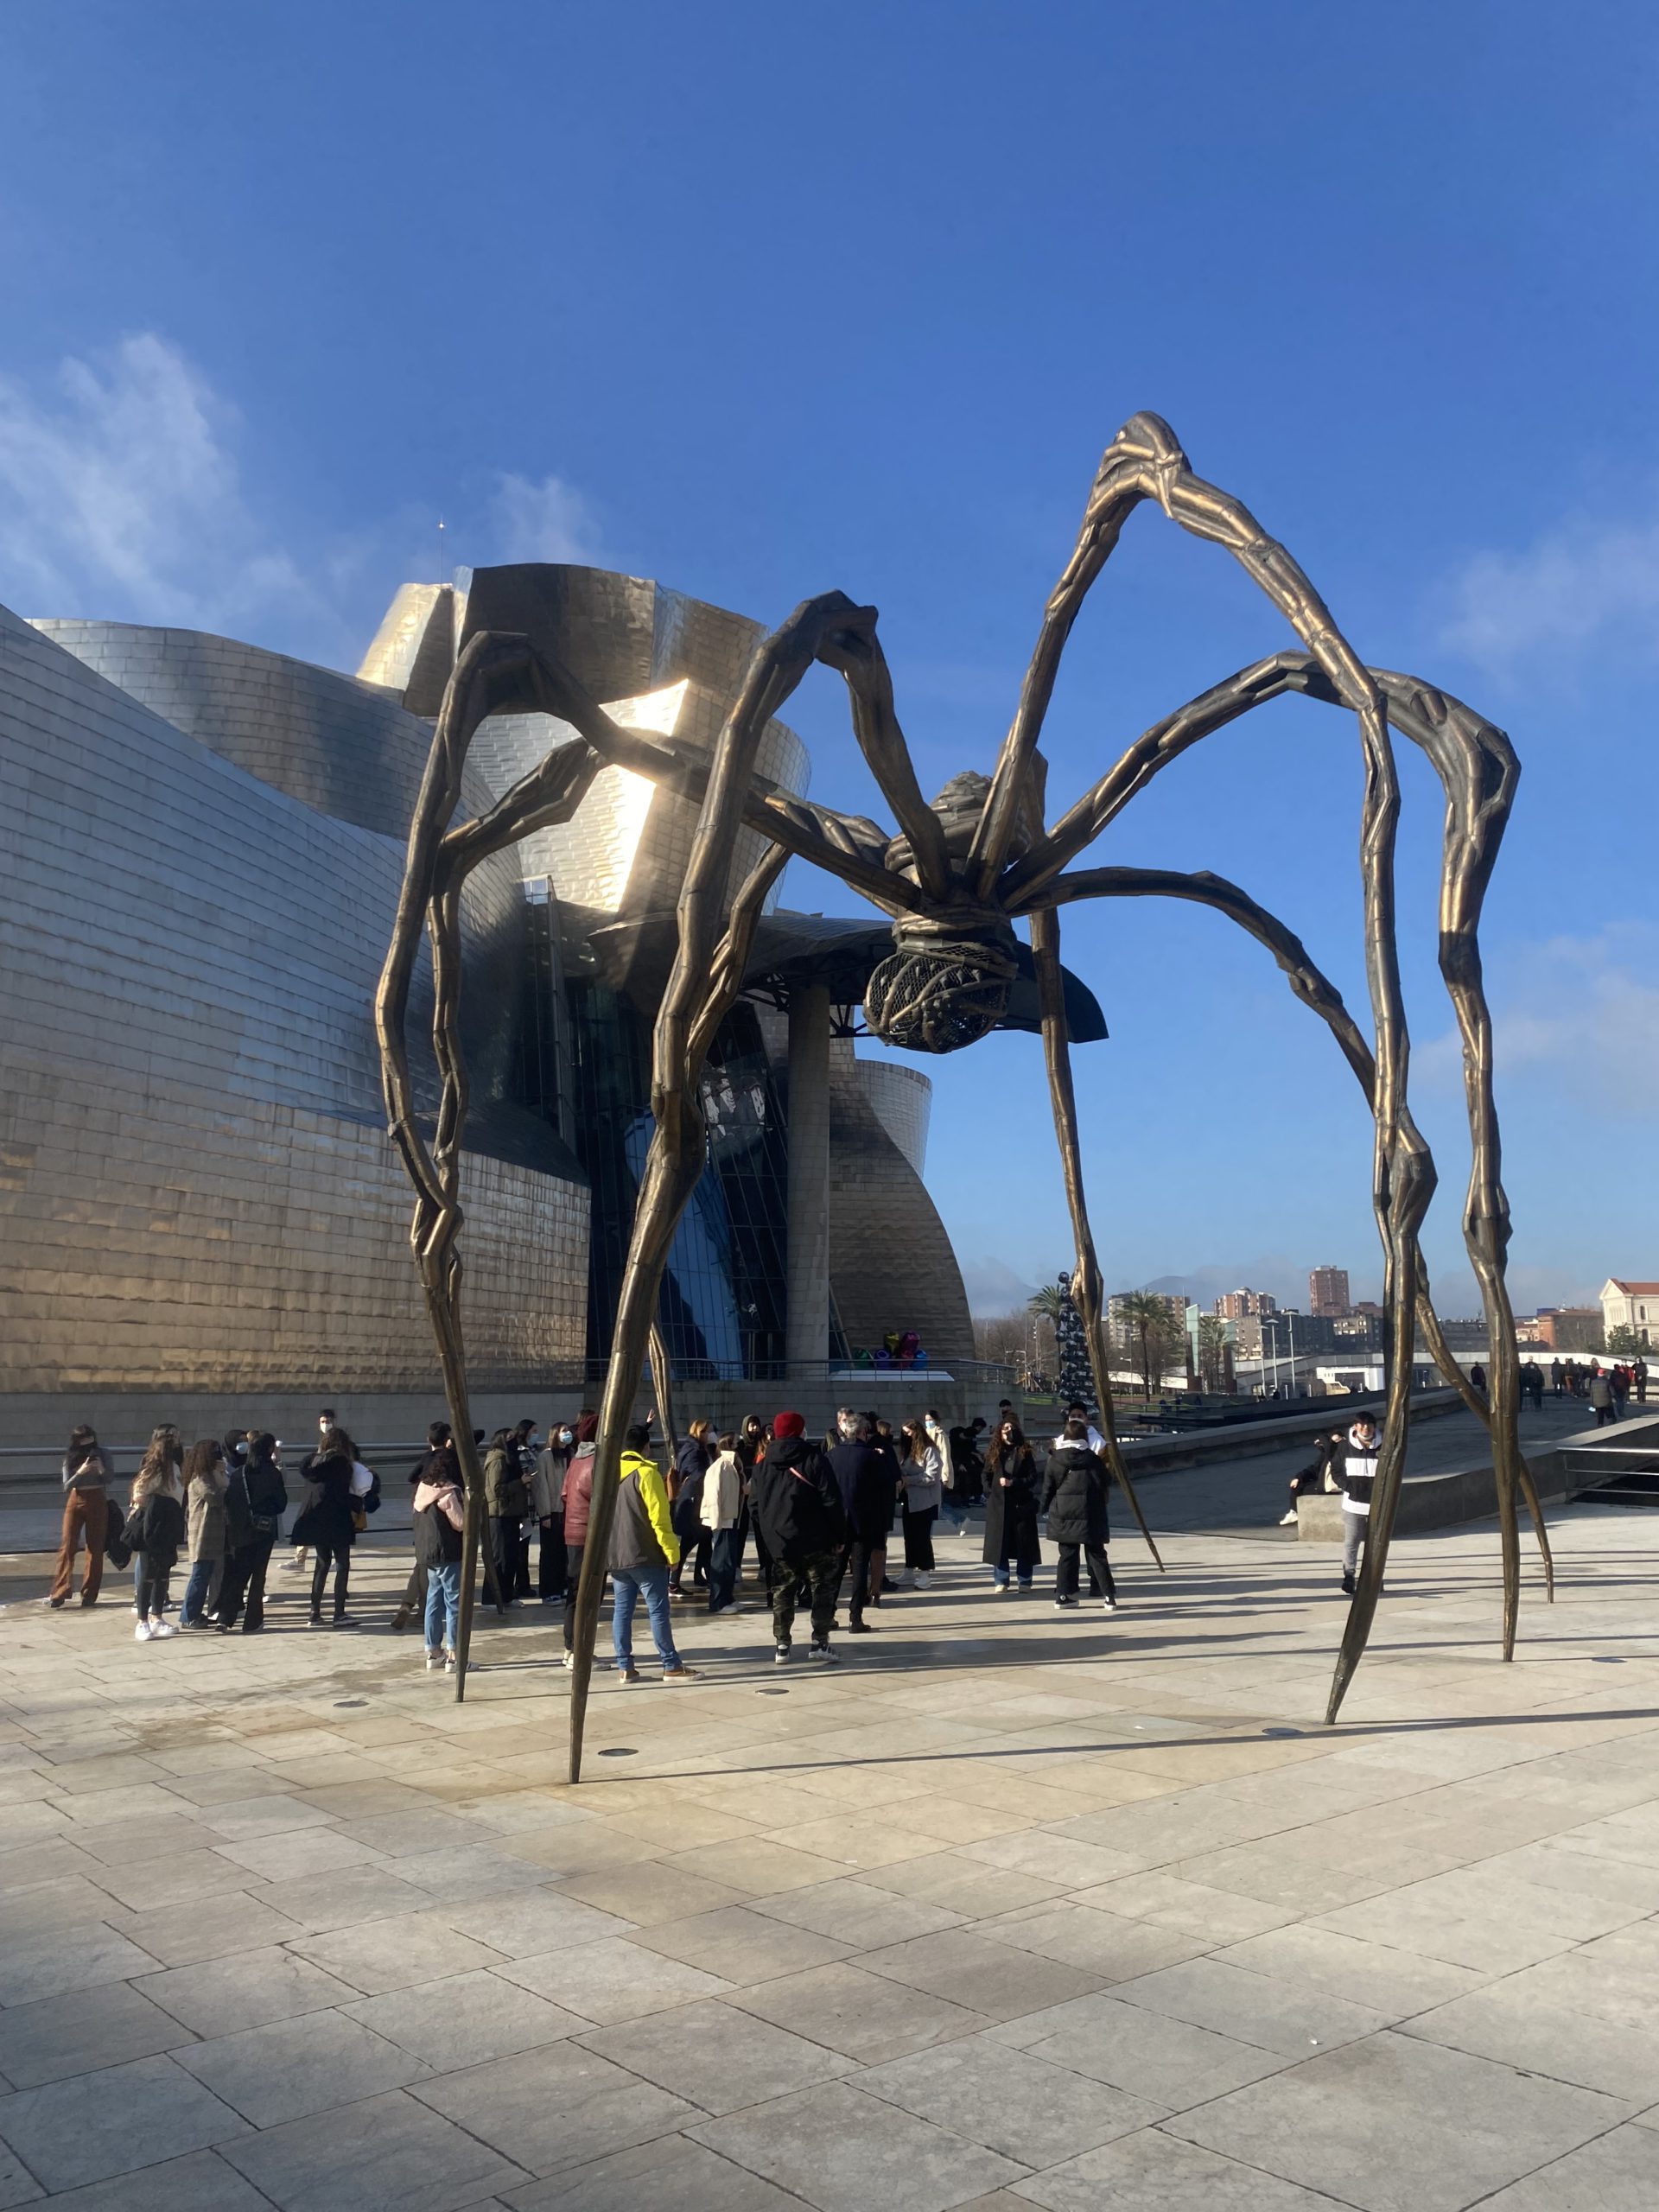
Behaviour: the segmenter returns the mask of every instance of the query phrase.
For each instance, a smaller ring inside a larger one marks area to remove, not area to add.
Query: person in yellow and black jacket
[[[669,1594],[669,1572],[679,1560],[680,1545],[673,1529],[666,1487],[657,1463],[648,1456],[651,1433],[645,1424],[628,1427],[620,1467],[620,1490],[611,1533],[608,1565],[613,1589],[613,1643],[619,1687],[627,1688],[640,1681],[632,1659],[632,1624],[639,1600],[643,1595],[664,1684],[683,1683],[695,1673],[681,1660],[673,1642]]]

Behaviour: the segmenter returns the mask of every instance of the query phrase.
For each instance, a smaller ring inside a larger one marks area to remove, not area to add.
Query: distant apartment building
[[[1313,1316],[1334,1318],[1347,1313],[1351,1309],[1349,1275],[1347,1270],[1331,1266],[1324,1266],[1312,1269],[1309,1278],[1310,1312]]]
[[[1599,1307],[1584,1308],[1560,1308],[1540,1312],[1537,1318],[1541,1344],[1554,1352],[1573,1354],[1598,1351],[1603,1348],[1606,1325],[1603,1313]]]
[[[1257,1292],[1248,1287],[1243,1287],[1217,1297],[1215,1302],[1214,1313],[1220,1319],[1236,1321],[1270,1314],[1276,1311],[1276,1301],[1271,1294]]]
[[[1659,1342],[1659,1281],[1609,1279],[1600,1294],[1600,1306],[1606,1332],[1618,1327],[1631,1327],[1640,1343],[1649,1346]]]
[[[1186,1300],[1184,1294],[1133,1292],[1110,1295],[1108,1300],[1108,1318],[1112,1328],[1121,1330],[1129,1326],[1127,1303],[1131,1297],[1153,1296],[1167,1310],[1172,1329],[1179,1336],[1185,1336],[1186,1329]]]

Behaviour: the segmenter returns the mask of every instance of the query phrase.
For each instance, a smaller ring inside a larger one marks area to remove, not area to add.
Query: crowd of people
[[[994,1595],[1033,1590],[1046,1533],[1057,1551],[1053,1605],[1077,1607],[1084,1569],[1093,1599],[1114,1611],[1104,1445],[1080,1403],[1070,1407],[1058,1435],[1029,1441],[1007,1400],[991,1426],[982,1417],[947,1430],[932,1412],[901,1422],[845,1406],[823,1439],[810,1438],[799,1412],[748,1416],[730,1433],[697,1419],[671,1453],[655,1443],[650,1421],[626,1430],[607,1554],[613,1664],[621,1687],[639,1681],[632,1635],[641,1605],[665,1684],[693,1678],[674,1641],[675,1609],[700,1605],[710,1617],[742,1611],[745,1558],[753,1548],[755,1583],[769,1611],[774,1662],[791,1660],[798,1614],[806,1615],[810,1658],[835,1664],[831,1638],[844,1602],[848,1634],[874,1633],[874,1614],[897,1592],[931,1587],[939,1522],[965,1535],[974,1508],[984,1506],[982,1553]],[[316,1444],[286,1473],[283,1445],[270,1432],[236,1432],[184,1446],[176,1427],[155,1429],[122,1511],[111,1464],[90,1427],[74,1429],[62,1464],[63,1531],[48,1607],[70,1603],[78,1554],[85,1554],[79,1605],[99,1603],[105,1560],[131,1572],[137,1641],[200,1633],[257,1633],[266,1626],[267,1580],[290,1504],[286,1570],[309,1577],[308,1625],[350,1630],[363,1624],[347,1608],[353,1547],[381,1503],[381,1484],[329,1408],[323,1410]],[[508,1610],[537,1602],[560,1611],[566,1668],[575,1665],[577,1603],[591,1513],[598,1419],[587,1409],[542,1433],[533,1419],[474,1438],[483,1468],[485,1598]],[[410,1477],[414,1567],[389,1626],[421,1625],[428,1671],[455,1669],[466,1491],[451,1427],[439,1420]],[[175,1619],[171,1584],[184,1566]]]

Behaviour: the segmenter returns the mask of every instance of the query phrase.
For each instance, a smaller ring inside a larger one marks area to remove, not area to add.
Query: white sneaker
[[[1285,1513],[1277,1525],[1283,1527],[1294,1526],[1299,1525],[1299,1515],[1297,1510],[1294,1508]]]
[[[1008,1586],[1005,1583],[995,1583],[992,1587],[991,1594],[995,1597],[1001,1597],[1007,1594]]]
[[[442,1671],[445,1663],[442,1649],[433,1650],[429,1649],[424,1655],[425,1671]]]
[[[925,1591],[931,1586],[931,1573],[925,1572],[918,1572],[913,1578],[913,1586],[916,1589]]]
[[[1109,1613],[1115,1613],[1117,1609],[1116,1600],[1111,1598],[1107,1598],[1103,1600],[1103,1610]]]
[[[175,1638],[179,1633],[177,1627],[171,1624],[152,1618],[149,1624],[152,1640],[163,1640]]]
[[[567,1671],[574,1671],[576,1662],[575,1656],[574,1651],[566,1651],[563,1656],[563,1667]]]
[[[135,1640],[142,1643],[150,1640],[153,1633],[150,1624],[147,1619],[140,1618],[136,1625],[134,1632]]]

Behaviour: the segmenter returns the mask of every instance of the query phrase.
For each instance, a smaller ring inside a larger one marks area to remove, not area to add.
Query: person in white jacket
[[[968,1520],[967,1510],[957,1501],[954,1455],[949,1434],[936,1412],[930,1410],[924,1416],[928,1440],[939,1453],[941,1465],[941,1514],[950,1524],[953,1533],[961,1535]]]
[[[735,1587],[741,1554],[740,1522],[743,1497],[743,1475],[733,1433],[717,1439],[716,1455],[703,1475],[698,1516],[701,1525],[710,1532],[712,1541],[709,1560],[708,1610],[711,1615],[736,1609]]]
[[[1343,1492],[1344,1543],[1342,1589],[1345,1594],[1353,1595],[1362,1544],[1369,1529],[1373,1491],[1380,1453],[1380,1439],[1373,1416],[1362,1413],[1348,1430],[1338,1459],[1337,1478]]]
[[[916,1418],[905,1423],[902,1431],[901,1474],[904,1486],[903,1522],[906,1562],[915,1589],[928,1589],[935,1562],[931,1533],[944,1492],[944,1456],[930,1437],[925,1419]]]

